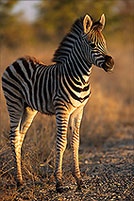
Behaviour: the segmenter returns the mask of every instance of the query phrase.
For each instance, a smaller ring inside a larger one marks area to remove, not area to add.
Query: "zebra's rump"
[[[51,70],[51,66],[49,67],[45,66],[44,63],[38,60],[34,57],[27,56],[18,59],[6,69],[2,77],[2,85],[4,93],[5,96],[8,101],[9,104],[9,102],[13,102],[16,104],[18,101],[22,104],[26,103],[27,105],[36,110],[46,114],[50,114],[51,115],[55,113],[52,101],[51,83],[47,82],[48,77],[49,77],[47,72]]]
[[[36,67],[44,66],[45,68],[45,64],[42,62],[36,59],[35,57],[26,56],[18,59],[9,66],[6,69],[2,77],[2,81],[4,85],[5,79],[12,81],[11,80],[11,79],[17,82],[18,80],[14,79],[18,77],[19,77],[23,78],[24,82],[27,78],[27,81],[31,79],[32,79],[32,78],[34,71],[38,68]],[[19,85],[19,82],[18,83]]]
[[[13,101],[15,98],[16,102],[17,100],[22,101],[22,98],[24,102],[25,100],[25,99],[28,95],[28,91],[31,91],[32,89],[30,81],[33,75],[36,68],[37,68],[37,64],[40,65],[42,64],[36,62],[39,62],[33,57],[29,57],[28,56],[21,58],[16,60],[16,61],[6,68],[6,69],[2,77],[2,85],[6,98],[11,98]]]

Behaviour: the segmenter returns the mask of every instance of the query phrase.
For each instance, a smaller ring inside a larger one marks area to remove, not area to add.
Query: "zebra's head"
[[[90,63],[102,68],[107,72],[111,71],[113,70],[114,62],[113,58],[107,53],[106,42],[102,33],[105,23],[105,18],[104,13],[99,20],[95,22],[93,22],[92,18],[88,15],[86,15],[83,19],[83,27],[84,33],[83,37],[85,49],[86,56]]]

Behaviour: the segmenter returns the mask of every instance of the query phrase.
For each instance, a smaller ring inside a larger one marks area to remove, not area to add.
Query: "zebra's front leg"
[[[62,164],[63,154],[65,150],[67,142],[67,131],[69,115],[67,111],[65,110],[58,110],[57,108],[56,115],[57,131],[57,148],[56,153],[57,151],[56,160],[55,174],[56,184],[56,190],[61,193],[62,191],[63,193],[63,188],[64,190],[62,183]]]
[[[72,155],[73,162],[72,173],[74,177],[76,180],[78,186],[79,188],[82,184],[83,183],[82,180],[79,167],[79,161],[78,157],[79,147],[79,130],[82,117],[83,111],[83,107],[79,107],[81,108],[76,109],[73,113],[70,118],[70,125],[71,135],[72,133],[71,137],[71,141]]]

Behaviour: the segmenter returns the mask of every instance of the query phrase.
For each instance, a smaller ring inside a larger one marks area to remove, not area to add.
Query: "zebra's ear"
[[[103,13],[102,16],[101,16],[99,21],[102,25],[101,31],[102,31],[105,25],[105,15]]]
[[[90,16],[88,15],[87,15],[84,17],[83,24],[85,34],[87,34],[89,32],[92,25],[92,20]]]

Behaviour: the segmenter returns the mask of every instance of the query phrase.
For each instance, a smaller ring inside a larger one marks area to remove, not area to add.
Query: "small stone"
[[[88,160],[85,160],[85,164],[88,164]]]

